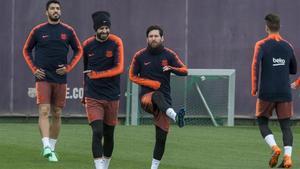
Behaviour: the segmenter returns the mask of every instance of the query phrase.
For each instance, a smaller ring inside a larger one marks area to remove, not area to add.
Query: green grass
[[[192,126],[188,126],[182,129],[172,126],[167,142],[166,152],[160,166],[160,169],[268,169],[267,165],[270,154],[270,150],[261,137],[257,127],[240,127],[230,128],[222,127],[216,128],[212,127]],[[0,169],[93,169],[93,163],[90,144],[91,138],[91,131],[88,125],[63,125],[59,141],[57,145],[57,149],[60,159],[59,163],[50,163],[45,159],[41,157],[41,143],[38,129],[36,124],[12,124],[0,123]],[[129,127],[127,126],[118,126],[116,130],[116,142],[110,169],[150,169],[150,165],[152,157],[152,153],[154,142],[154,127],[150,125],[148,126]],[[299,127],[294,127],[294,144],[296,145],[293,150],[294,168],[300,168],[299,156],[300,152],[299,148],[300,132]],[[278,127],[274,126],[272,128],[279,144],[281,145],[281,135]]]

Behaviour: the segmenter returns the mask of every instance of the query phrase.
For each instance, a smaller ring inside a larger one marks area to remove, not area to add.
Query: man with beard
[[[156,25],[153,25],[148,28],[146,32],[148,47],[137,52],[134,56],[131,63],[129,74],[130,80],[141,86],[140,99],[141,97],[141,107],[147,112],[154,116],[154,123],[156,127],[156,141],[153,154],[151,169],[158,169],[160,161],[161,160],[165,149],[165,145],[169,128],[169,118],[178,124],[179,128],[185,126],[184,122],[185,110],[181,109],[176,113],[171,105],[170,86],[170,74],[173,73],[180,76],[186,76],[188,71],[186,67],[179,58],[177,54],[170,49],[163,46],[164,39],[162,28]]]
[[[80,59],[82,55],[82,48],[75,32],[73,28],[64,23],[62,23],[60,19],[61,13],[61,6],[59,2],[55,0],[49,0],[46,5],[46,14],[49,21],[38,25],[32,29],[26,41],[23,49],[23,53],[25,60],[36,79],[37,102],[39,109],[39,127],[42,138],[43,148],[43,156],[49,159],[49,161],[54,162],[58,161],[55,152],[55,147],[60,130],[61,122],[61,115],[62,109],[65,105],[66,93],[66,87],[67,79],[66,74],[70,72],[73,69]],[[70,45],[73,50],[74,56],[68,64],[67,56]],[[51,123],[49,121],[49,116],[50,112],[52,116]],[[33,47],[35,55],[32,55]]]
[[[114,130],[118,120],[118,115],[120,91],[120,75],[123,71],[124,67],[124,53],[122,40],[117,36],[110,33],[111,22],[109,13],[105,11],[99,11],[92,14],[92,18],[94,23],[94,29],[97,34],[84,41],[83,46],[84,52],[83,56],[84,60],[84,96],[83,103],[85,104],[88,120],[92,130],[92,149],[95,167],[97,169],[108,169],[112,154],[114,145]]]

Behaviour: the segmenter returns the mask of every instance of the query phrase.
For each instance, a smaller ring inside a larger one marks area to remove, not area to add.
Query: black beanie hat
[[[97,31],[97,29],[101,27],[102,26],[106,26],[110,27],[111,25],[110,18],[110,14],[108,12],[104,11],[98,11],[92,14],[92,18],[94,23],[94,30]]]

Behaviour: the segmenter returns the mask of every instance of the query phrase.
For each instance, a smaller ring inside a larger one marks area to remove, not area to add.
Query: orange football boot
[[[278,163],[278,159],[281,153],[281,149],[276,145],[272,147],[272,156],[269,162],[269,167],[274,168],[277,164]]]

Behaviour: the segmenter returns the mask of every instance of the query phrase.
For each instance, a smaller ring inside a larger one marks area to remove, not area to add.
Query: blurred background
[[[294,46],[297,59],[299,62],[300,44],[300,25],[299,18],[300,0],[294,0],[285,1],[275,0],[150,0],[61,0],[62,10],[62,20],[74,28],[81,41],[83,41],[94,34],[93,25],[91,17],[92,13],[99,10],[105,10],[110,12],[112,21],[111,32],[122,38],[125,51],[125,71],[122,77],[120,117],[124,117],[126,112],[126,95],[129,63],[136,51],[146,46],[146,27],[155,24],[162,26],[165,32],[165,45],[177,52],[189,69],[236,69],[235,100],[234,114],[236,119],[254,119],[256,97],[250,96],[251,86],[251,80],[250,71],[254,46],[255,42],[265,37],[264,16],[269,13],[278,14],[281,18],[281,35]],[[33,75],[26,64],[22,54],[22,49],[26,39],[32,28],[40,23],[46,22],[45,9],[46,0],[1,0],[2,9],[0,12],[2,19],[0,30],[0,49],[1,53],[0,70],[0,117],[34,117],[38,115],[34,91],[35,84]],[[82,96],[82,67],[82,60],[68,76],[68,82],[67,105],[62,116],[69,117],[85,117],[84,107],[79,103]],[[299,91],[293,91],[294,99],[295,119],[300,118],[300,106]],[[292,80],[297,78],[299,74],[292,76]],[[211,88],[206,90],[215,90]]]

